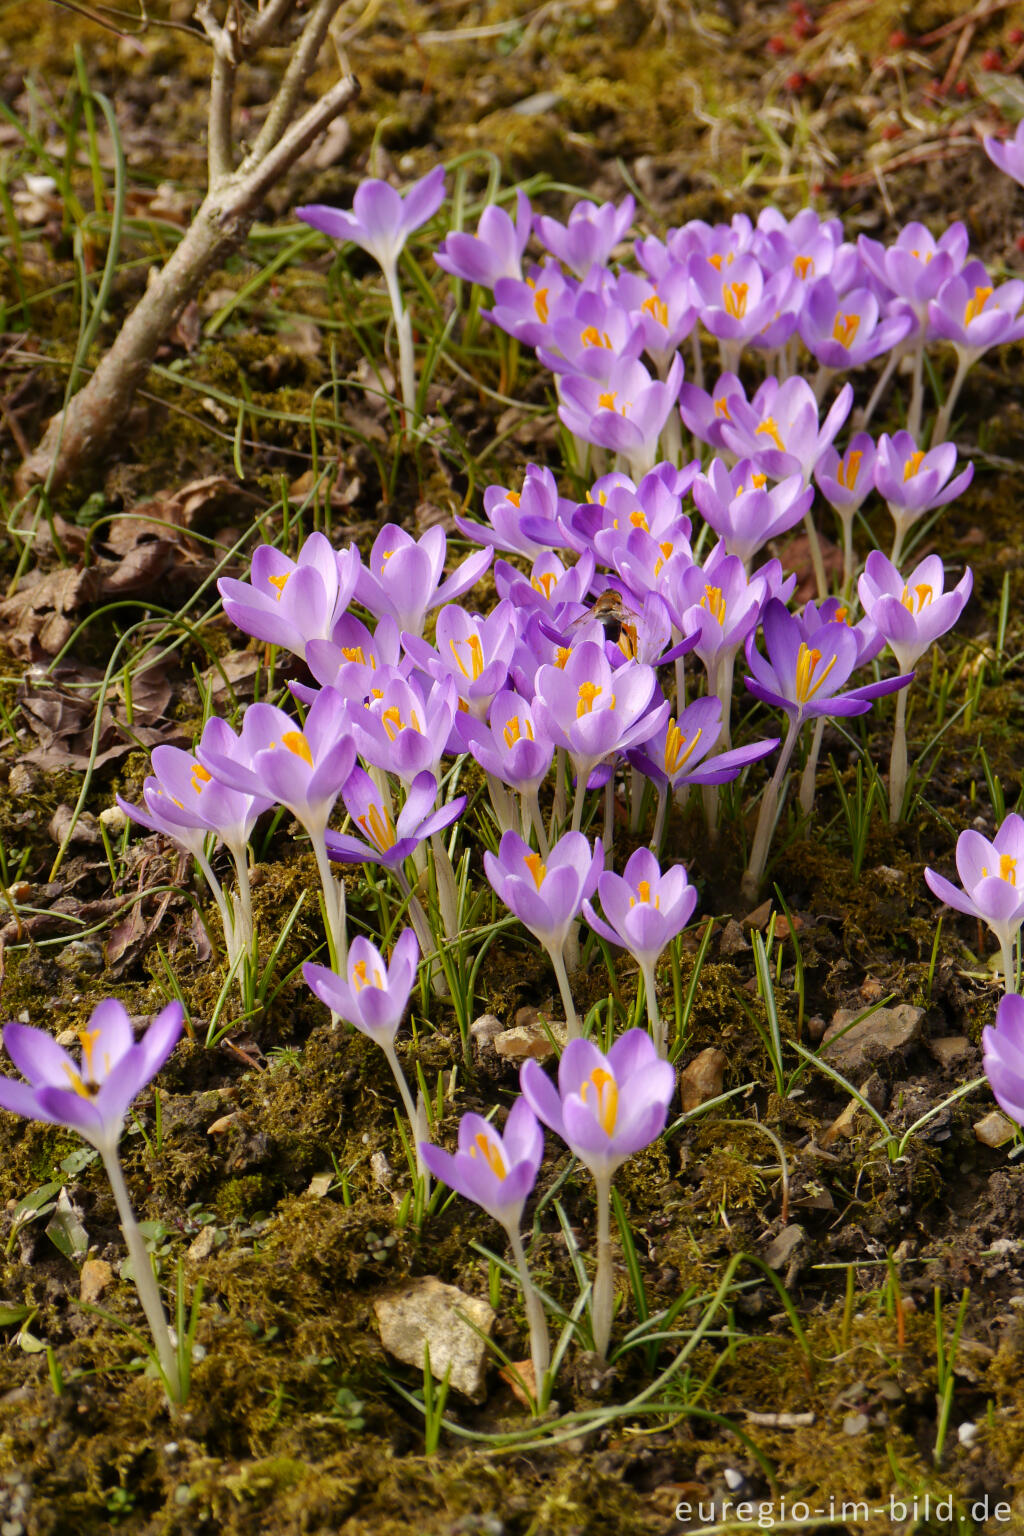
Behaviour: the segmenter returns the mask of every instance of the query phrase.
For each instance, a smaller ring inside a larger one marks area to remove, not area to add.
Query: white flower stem
[[[414,894],[402,868],[394,868],[393,873],[403,897],[407,898],[407,912],[419,944],[422,958],[428,967],[428,977],[434,996],[444,999],[450,995],[447,981],[440,967],[432,957],[438,946],[428,918],[418,897]]]
[[[913,352],[911,396],[907,416],[907,429],[916,443],[920,435],[923,406],[923,373],[924,351],[923,341],[919,341]]]
[[[567,808],[566,780],[567,776],[567,754],[565,748],[557,748],[555,758],[555,776],[552,813],[549,828],[549,839],[553,842],[564,825]]]
[[[1004,979],[1004,990],[1007,995],[1013,994],[1016,989],[1016,967],[1014,955],[1014,939],[1010,936],[1000,936],[1000,944],[1001,962]]]
[[[585,772],[577,764],[577,779],[573,807],[571,826],[572,832],[581,832],[582,820],[589,770]]]
[[[554,968],[565,1013],[568,1039],[580,1038],[581,1028],[570,988],[563,954],[555,947],[545,945]]]
[[[138,1294],[152,1337],[168,1397],[173,1406],[184,1401],[177,1349],[173,1342],[149,1254],[134,1214],[116,1148],[100,1149],[100,1153],[116,1204]]]
[[[400,387],[406,414],[406,429],[411,428],[415,414],[415,361],[411,319],[404,305],[397,278],[397,263],[387,263],[382,268],[395,322],[399,359]]]
[[[441,832],[436,832],[431,835],[431,847],[433,852],[435,877],[439,903],[445,934],[448,939],[456,938],[460,930],[458,911],[458,893],[454,870]]]
[[[610,1201],[611,1173],[598,1174],[594,1171],[597,1213],[597,1255],[592,1297],[592,1321],[595,1353],[603,1362],[606,1357],[612,1329],[614,1304],[613,1273],[610,1228]]]
[[[605,786],[604,799],[604,829],[603,833],[604,845],[605,868],[610,870],[613,866],[613,848],[615,824],[615,782],[613,773]]]
[[[540,808],[538,790],[534,789],[524,794],[524,800],[528,808],[532,825],[537,837],[538,846],[542,859],[546,859],[549,852],[549,842],[545,831],[542,814]]]
[[[669,784],[658,784],[658,799],[653,831],[649,846],[654,853],[660,857],[665,827],[669,797]]]
[[[857,424],[861,430],[866,429],[889,382],[904,353],[898,347],[890,353],[882,372],[868,401],[862,416]]]
[[[641,964],[640,968],[643,979],[649,1031],[654,1042],[659,1056],[667,1060],[668,1048],[668,1026],[661,1016],[656,993],[656,978],[654,966]]]
[[[307,827],[315,856],[323,894],[326,919],[328,946],[332,969],[341,976],[346,975],[348,952],[345,893],[343,883],[334,875],[322,828],[316,835]]]
[[[799,793],[799,804],[803,813],[808,816],[812,813],[815,799],[817,770],[826,721],[826,716],[819,716],[816,721],[807,760],[801,777]]]
[[[889,818],[891,826],[897,824],[901,819],[908,775],[906,720],[909,684],[897,692],[889,778]]]
[[[545,1381],[550,1361],[550,1340],[542,1302],[530,1275],[519,1229],[510,1225],[506,1229],[523,1293],[526,1314],[530,1336],[530,1343],[537,1407],[541,1408],[544,1401]]]
[[[937,415],[929,445],[933,447],[947,441],[953,412],[967,375],[978,354],[974,352],[957,347],[957,368],[946,399]]]
[[[800,716],[794,716],[790,720],[776,769],[763,794],[748,866],[742,878],[741,889],[745,900],[756,900],[763,876],[772,835],[776,824],[781,790],[802,723]]]
[[[803,522],[808,542],[808,547],[817,590],[818,602],[824,602],[828,595],[828,586],[819,536],[811,509],[804,515]]]
[[[429,1140],[429,1128],[426,1123],[426,1116],[420,1106],[413,1100],[408,1083],[396,1053],[393,1042],[380,1038],[379,1042],[389,1064],[404,1105],[409,1124],[410,1134],[416,1157],[418,1176],[427,1181],[425,1199],[429,1200],[429,1173],[424,1164],[419,1149],[419,1142]]]

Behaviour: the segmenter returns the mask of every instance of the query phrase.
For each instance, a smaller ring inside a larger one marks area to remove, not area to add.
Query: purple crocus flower
[[[535,1394],[543,1402],[550,1353],[548,1335],[542,1303],[529,1275],[520,1233],[523,1208],[533,1189],[543,1156],[544,1140],[540,1125],[524,1096],[514,1102],[501,1134],[489,1121],[474,1113],[465,1113],[459,1122],[458,1151],[453,1155],[429,1143],[420,1143],[419,1154],[433,1176],[482,1209],[506,1231],[522,1284],[530,1332]]]
[[[466,796],[462,794],[435,811],[438,786],[433,774],[426,771],[419,773],[409,786],[403,807],[396,820],[380,789],[365,770],[357,765],[345,781],[342,798],[351,819],[362,830],[364,837],[334,832],[327,833],[326,842],[331,859],[344,863],[378,863],[399,874],[402,863],[422,841],[453,824],[466,806]]]
[[[436,607],[461,596],[473,586],[490,564],[494,552],[490,547],[469,555],[445,581],[441,580],[445,562],[447,543],[444,531],[439,526],[430,527],[418,541],[396,524],[385,524],[373,542],[368,564],[360,569],[355,591],[355,598],[377,618],[386,615],[392,618],[400,630],[416,636],[421,636],[426,613]]]
[[[968,599],[973,585],[973,575],[969,567],[954,590],[944,594],[944,568],[939,555],[927,556],[904,582],[897,568],[878,551],[871,552],[857,588],[866,616],[890,647],[903,674],[913,669],[932,643],[954,626]],[[895,822],[901,816],[907,781],[906,692],[902,692],[897,700],[889,783],[890,819]]]
[[[753,900],[761,883],[785,774],[802,727],[808,718],[823,716],[839,717],[866,713],[875,698],[908,686],[911,676],[900,676],[840,692],[861,659],[862,643],[846,624],[834,620],[809,631],[774,597],[765,606],[762,621],[768,657],[763,659],[751,634],[746,643],[746,656],[753,675],[743,679],[749,691],[762,701],[785,712],[789,723],[776,770],[763,796],[748,867],[743,878],[743,897]]]
[[[309,225],[336,240],[355,244],[370,254],[383,269],[394,266],[410,234],[429,220],[439,209],[444,198],[444,167],[436,166],[422,178],[411,185],[403,196],[383,180],[366,179],[356,188],[351,212],[320,204],[296,207],[295,214]]]
[[[1004,996],[999,1003],[994,1026],[986,1026],[983,1031],[983,1065],[996,1100],[1005,1113],[1019,1125],[1024,1125],[1024,999],[1015,993]]]
[[[403,641],[407,654],[415,664],[437,680],[451,677],[462,705],[479,718],[483,718],[495,694],[505,686],[519,628],[518,611],[512,603],[506,600],[498,603],[487,617],[468,612],[454,604],[447,604],[438,615],[435,634],[436,649],[415,635],[403,634]]]
[[[1018,123],[1013,139],[1003,140],[993,135],[983,136],[982,143],[985,153],[995,166],[1020,184],[1024,186],[1024,121]]]
[[[905,538],[910,527],[926,513],[950,502],[971,483],[974,465],[970,462],[961,473],[950,479],[956,464],[957,452],[954,444],[945,442],[927,451],[918,448],[913,436],[905,430],[890,436],[884,434],[879,438],[874,474],[874,485],[886,502],[895,525],[895,533],[890,558],[894,566],[899,564]]]
[[[597,1264],[591,1309],[596,1353],[603,1358],[607,1351],[613,1317],[613,1283],[610,1232],[610,1195],[612,1176],[625,1160],[657,1139],[665,1126],[668,1104],[675,1090],[675,1070],[659,1056],[647,1032],[633,1028],[620,1037],[605,1056],[590,1040],[570,1040],[559,1063],[557,1088],[534,1060],[526,1062],[521,1072],[522,1092],[534,1113],[568,1145],[594,1178],[597,1201]]]
[[[398,342],[402,397],[407,414],[415,411],[415,363],[411,321],[403,303],[398,281],[398,259],[410,234],[435,214],[444,199],[444,168],[438,165],[407,189],[404,197],[387,183],[373,179],[364,180],[356,190],[352,213],[322,205],[308,205],[296,209],[297,216],[335,240],[352,242],[369,253],[381,267],[394,317]]]
[[[223,720],[211,719],[196,750],[201,764],[213,775],[228,786],[252,795],[269,795],[293,814],[308,833],[321,879],[332,959],[343,964],[347,948],[344,887],[332,876],[324,839],[325,829],[336,800],[355,763],[356,754],[345,700],[334,689],[324,688],[316,695],[301,729],[290,714],[270,704],[256,703],[246,709],[239,737]]]
[[[1024,316],[1020,312],[1024,296],[1024,281],[1014,279],[997,286],[980,261],[972,261],[957,275],[948,280],[928,307],[928,328],[930,336],[944,339],[953,345],[957,359],[956,373],[937,417],[931,440],[934,445],[947,439],[955,407],[967,374],[976,361],[991,347],[1019,340],[1024,334]]]
[[[637,358],[644,349],[645,335],[643,326],[622,306],[604,294],[589,290],[581,291],[572,310],[551,323],[543,345],[537,347],[537,355],[542,364],[556,374],[581,374],[598,382],[609,388],[624,361]]]
[[[959,271],[966,259],[970,238],[963,222],[954,222],[937,241],[925,226],[917,221],[911,221],[902,228],[895,242],[887,247],[864,235],[858,237],[858,247],[865,266],[884,292],[908,302],[921,322],[926,317],[928,303],[948,279]]]
[[[374,694],[365,706],[353,706],[350,715],[360,757],[376,768],[393,773],[407,786],[422,772],[427,771],[436,779],[439,775],[441,760],[447,749],[459,700],[451,677],[434,682],[426,692],[401,676],[392,676]]]
[[[350,946],[345,979],[326,967],[309,962],[303,968],[304,979],[316,996],[343,1020],[382,1046],[393,1044],[416,979],[419,956],[419,946],[413,929],[405,929],[396,943],[390,965],[386,964],[376,946],[362,935],[355,938]]]
[[[94,1008],[87,1027],[78,1031],[82,1056],[78,1062],[44,1030],[12,1022],[2,1030],[3,1046],[27,1082],[0,1076],[0,1107],[25,1118],[69,1127],[98,1150],[110,1183],[132,1265],[133,1277],[151,1333],[165,1388],[171,1403],[182,1403],[188,1390],[180,1374],[179,1355],[169,1331],[149,1253],[132,1209],[117,1150],[128,1109],[138,1093],[161,1069],[182,1034],[183,1010],[176,1000],[160,1011],[138,1043],[123,1003],[110,997]]]
[[[817,463],[846,420],[853,403],[853,388],[847,383],[838,393],[823,422],[819,426],[819,407],[810,384],[798,374],[780,384],[775,378],[766,379],[750,404],[732,396],[729,400],[730,417],[722,425],[722,438],[733,453],[753,459],[757,467],[775,480],[799,472],[808,482]]]
[[[639,480],[656,462],[658,439],[678,396],[684,372],[682,357],[676,354],[665,381],[653,379],[640,360],[629,359],[616,371],[613,388],[581,375],[558,377],[559,417],[567,429],[583,440],[623,454],[629,462],[631,476]]]
[[[428,1143],[423,1146],[422,1155],[433,1176],[477,1205],[509,1232],[518,1230],[526,1201],[532,1192],[543,1155],[543,1133],[537,1119],[525,1098],[519,1097],[511,1108],[502,1134],[487,1120],[474,1113],[463,1114],[459,1125],[457,1153],[453,1155]]]
[[[339,618],[344,614],[354,593],[361,564],[359,550],[354,546],[344,551],[335,551],[323,533],[313,533],[307,538],[294,562],[274,546],[260,545],[253,554],[250,582],[223,577],[217,584],[226,614],[241,631],[304,657],[310,640],[329,640]]]
[[[499,278],[494,285],[494,308],[480,311],[483,317],[525,344],[534,347],[544,344],[550,333],[550,324],[563,315],[571,312],[578,290],[576,282],[564,274],[558,264],[549,258],[540,265],[532,267],[524,281],[511,278]]]
[[[570,1040],[581,1032],[565,970],[564,946],[585,898],[593,894],[605,858],[599,837],[592,850],[584,835],[575,830],[563,835],[544,858],[512,830],[503,833],[497,855],[484,852],[484,869],[493,890],[547,951],[558,978]]]
[[[399,672],[403,659],[398,628],[389,614],[379,618],[373,632],[352,614],[345,614],[336,622],[330,640],[311,640],[307,646],[306,661],[313,676],[321,686],[334,688],[347,699],[365,700],[381,684],[381,680]],[[311,704],[318,691],[294,681],[289,685],[292,693],[304,704]]]
[[[137,1044],[129,1017],[121,1001],[111,998],[100,1003],[91,1014],[88,1027],[78,1032],[82,1050],[79,1063],[44,1030],[17,1023],[8,1023],[3,1030],[3,1045],[27,1083],[0,1077],[0,1107],[27,1118],[70,1127],[106,1156],[115,1153],[130,1104],[141,1090],[161,1069],[183,1031],[183,1009],[178,1002],[169,1003],[157,1016]]]
[[[691,282],[692,301],[705,328],[721,342],[735,344],[724,353],[733,368],[738,361],[739,348],[757,336],[789,307],[788,302],[797,284],[792,270],[780,270],[766,281],[762,266],[752,254],[742,254],[731,262],[718,265],[697,254],[690,258],[686,268]],[[795,324],[795,313],[789,328],[790,332]]]
[[[502,278],[521,279],[522,257],[531,232],[532,216],[529,198],[520,188],[516,195],[516,217],[514,223],[507,210],[495,204],[488,205],[481,214],[475,234],[450,232],[435,253],[436,264],[449,274],[490,289]]]
[[[694,384],[685,383],[680,387],[679,408],[683,423],[694,437],[721,452],[728,451],[723,429],[732,419],[732,413],[736,401],[747,404],[745,388],[735,372],[727,372],[721,374],[710,392]],[[756,393],[752,404],[755,409],[758,397]]]
[[[527,466],[522,487],[519,492],[498,486],[489,486],[484,493],[484,510],[491,527],[455,515],[455,524],[465,536],[480,544],[533,559],[549,548],[563,546],[560,517],[572,515],[578,503],[559,496],[552,470],[532,465]]]
[[[247,844],[257,818],[274,803],[272,797],[231,789],[208,771],[194,754],[172,746],[157,746],[152,753],[153,774],[143,784],[144,809],[117,797],[117,805],[135,822],[171,838],[193,855],[213,894],[223,928],[229,965],[233,965],[242,951],[252,943],[253,931]],[[206,857],[204,843],[207,832],[222,840],[232,854],[237,880],[237,895],[233,901],[226,897]],[[211,744],[218,730],[212,720],[207,722],[200,746]]]
[[[843,455],[833,446],[829,447],[819,459],[815,469],[815,479],[821,492],[836,513],[843,530],[843,587],[848,591],[854,576],[853,522],[856,513],[874,487],[874,470],[876,458],[876,446],[873,438],[867,432],[858,432],[851,438]]]
[[[353,940],[349,950],[344,979],[331,969],[308,961],[303,967],[304,980],[316,997],[330,1009],[334,1017],[350,1024],[381,1047],[388,1061],[404,1104],[414,1139],[420,1135],[425,1118],[417,1109],[395,1050],[395,1039],[416,980],[420,950],[415,933],[411,928],[403,931],[395,945],[390,965],[386,964],[379,950],[370,940],[360,935]]]
[[[599,876],[597,891],[605,918],[600,918],[589,901],[583,903],[583,913],[590,927],[609,943],[626,949],[636,961],[643,975],[649,1027],[659,1055],[667,1056],[667,1030],[661,1018],[656,995],[656,965],[665,947],[689,922],[697,903],[697,890],[689,884],[685,867],[677,863],[663,874],[654,853],[641,846],[630,856],[621,876],[606,870]]]
[[[498,694],[493,701],[487,725],[466,712],[460,712],[454,729],[461,749],[468,749],[487,774],[493,806],[503,832],[513,825],[508,796],[495,792],[495,787],[508,786],[521,795],[526,813],[535,831],[542,854],[547,853],[547,842],[537,794],[550,768],[555,746],[537,727],[530,704],[516,692],[508,690]]]
[[[911,671],[934,641],[951,629],[960,616],[972,590],[973,575],[969,567],[953,589],[944,592],[944,567],[940,556],[934,554],[925,558],[905,580],[894,565],[878,550],[869,553],[864,572],[859,579],[858,591],[863,609],[890,647],[901,672]]]
[[[509,601],[519,611],[537,610],[549,617],[557,625],[557,610],[566,604],[582,605],[590,590],[595,576],[595,560],[591,552],[585,552],[574,565],[566,565],[554,551],[546,551],[535,559],[529,577],[505,561],[496,561],[493,574],[496,588],[501,599]]]
[[[932,893],[947,906],[978,919],[990,928],[999,943],[1006,993],[1015,993],[1014,944],[1024,920],[1024,820],[1015,812],[1005,818],[991,841],[974,829],[963,831],[958,838],[955,858],[963,890],[930,868],[925,869],[924,878]]]
[[[653,668],[633,662],[613,671],[602,645],[588,640],[574,648],[564,667],[549,665],[539,668],[535,680],[534,717],[548,737],[568,752],[578,778],[573,815],[573,831],[578,832],[582,821],[583,798],[588,778],[597,765],[615,753],[625,751],[656,731],[670,710],[666,701],[652,714],[647,713],[658,685]]]
[[[584,278],[592,267],[604,267],[614,248],[624,237],[633,221],[636,200],[628,194],[619,205],[609,202],[599,206],[588,200],[579,200],[571,210],[566,226],[549,216],[535,215],[534,232],[546,249],[579,277]]]
[[[624,271],[619,274],[611,291],[617,303],[623,306],[643,331],[644,349],[656,364],[659,373],[666,372],[674,352],[681,342],[691,332],[696,321],[696,309],[693,303],[691,282],[685,267],[670,262],[656,284],[633,272]]]
[[[870,289],[862,287],[839,295],[829,278],[825,277],[814,283],[807,294],[798,324],[799,334],[809,352],[827,370],[834,371],[857,367],[879,356],[904,340],[915,326],[914,316],[906,308],[884,317],[876,296]]]
[[[766,543],[795,526],[809,512],[813,499],[813,489],[805,484],[802,472],[790,473],[776,484],[769,487],[767,475],[760,471],[756,461],[744,457],[731,471],[717,458],[712,461],[707,473],[696,478],[693,489],[694,500],[705,520],[722,541],[726,552],[737,557],[748,569],[755,555]]]

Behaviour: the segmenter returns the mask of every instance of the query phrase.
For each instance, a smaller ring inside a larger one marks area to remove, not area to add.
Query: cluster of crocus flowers
[[[178,1002],[171,1003],[154,1018],[138,1042],[122,1002],[110,997],[99,1004],[78,1034],[82,1052],[78,1061],[44,1029],[9,1022],[2,1031],[3,1047],[26,1081],[0,1076],[0,1106],[11,1113],[72,1129],[99,1152],[116,1204],[132,1266],[133,1278],[152,1338],[160,1373],[171,1405],[181,1404],[187,1394],[188,1376],[166,1318],[150,1256],[132,1208],[117,1150],[128,1112],[136,1096],[160,1071],[181,1036],[184,1012]]]
[[[1004,820],[991,840],[975,829],[964,830],[957,839],[956,864],[962,887],[955,886],[949,879],[930,868],[925,869],[924,878],[933,894],[948,907],[977,919],[991,930],[998,942],[1005,988],[1007,994],[1017,992],[1015,949],[1024,919],[1024,818],[1012,812]]]
[[[503,1133],[477,1114],[464,1114],[459,1127],[457,1153],[451,1154],[426,1142],[419,1149],[424,1162],[436,1178],[479,1206],[506,1230],[522,1286],[529,1325],[536,1401],[539,1408],[546,1403],[551,1384],[547,1377],[551,1348],[542,1304],[530,1276],[520,1231],[524,1206],[534,1186],[543,1156],[542,1123],[554,1132],[593,1176],[596,1196],[596,1265],[590,1307],[594,1349],[601,1360],[607,1355],[614,1318],[614,1293],[610,1219],[612,1179],[623,1162],[652,1143],[663,1131],[675,1085],[675,1070],[659,1056],[648,1034],[633,1028],[617,1040],[606,1055],[589,1040],[571,1040],[560,1057],[557,1087],[536,1063],[528,1060],[521,1071],[521,1095],[511,1107]]]

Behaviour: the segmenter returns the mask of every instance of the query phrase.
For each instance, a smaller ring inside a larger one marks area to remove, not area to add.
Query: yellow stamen
[[[642,311],[646,312],[659,324],[667,328],[669,316],[666,303],[656,294],[652,294],[641,306]]]
[[[675,720],[669,719],[665,749],[665,764],[667,773],[672,776],[685,764],[696,748],[704,731],[698,728],[691,741],[681,733]]]
[[[919,583],[912,589],[905,585],[901,595],[901,603],[911,614],[919,614],[932,602],[934,595],[933,587],[926,583]]]
[[[809,275],[813,275],[815,266],[813,258],[808,256],[799,255],[794,258],[793,264],[794,268],[801,280],[806,281]]]
[[[714,406],[715,414],[725,418],[727,421],[731,421],[731,417],[726,398],[719,398],[714,401]]]
[[[542,594],[545,598],[549,598],[558,578],[554,573],[546,573],[542,575],[534,576],[531,580],[531,584],[535,590]]]
[[[834,654],[820,675],[815,678],[815,671],[822,657],[820,650],[810,648],[805,642],[801,642],[798,654],[795,677],[796,702],[802,705],[810,702],[823,685],[836,662],[837,658]]]
[[[571,654],[571,647],[558,647],[556,650],[553,664],[560,669],[564,669],[569,661]]]
[[[276,589],[276,600],[280,601],[285,586],[291,573],[285,573],[277,576],[272,576],[268,578],[270,585]]]
[[[717,270],[721,271],[723,260],[721,253],[713,253],[708,256],[709,263]]]
[[[637,896],[630,896],[630,908],[635,907],[638,901],[643,904],[650,904],[651,899],[650,884],[646,881],[639,881],[637,888]],[[654,905],[656,909],[660,909],[660,896],[655,896]]]
[[[83,1029],[78,1031],[78,1036],[82,1049],[82,1063],[86,1075],[91,1082],[95,1082],[96,1075],[93,1064],[93,1052],[95,1044],[101,1033],[100,1029],[91,1030]]]
[[[724,625],[727,607],[721,588],[705,585],[705,594],[700,603],[720,624]]]
[[[524,856],[524,861],[534,881],[536,889],[540,890],[547,873],[547,867],[542,861],[539,853],[534,852]]]
[[[536,316],[542,324],[547,324],[549,317],[548,288],[536,289],[533,302]]]
[[[577,718],[581,718],[585,714],[592,711],[595,699],[603,692],[602,686],[590,681],[585,681],[579,685],[578,694]]]
[[[449,643],[455,661],[466,680],[475,680],[480,677],[484,666],[481,642],[479,636],[474,634],[465,641],[453,641]],[[471,670],[467,670],[459,654],[459,649],[464,645],[469,653],[469,662]]]
[[[368,974],[366,961],[360,959],[352,967],[352,979],[356,992],[360,991],[367,986],[373,986],[379,989],[385,989],[385,980],[380,970],[375,968],[372,977]]]
[[[845,313],[840,312],[836,314],[833,329],[833,338],[846,348],[851,347],[859,328],[860,316],[855,313]]]
[[[598,1120],[602,1128],[610,1138],[614,1133],[617,1120],[618,1098],[617,1084],[612,1074],[598,1066],[580,1086],[580,1098],[583,1103],[587,1103],[588,1089],[593,1088],[597,1103],[596,1107]]]
[[[365,664],[365,658],[363,650],[361,646],[355,646],[353,647],[342,647],[342,653],[346,661],[359,664]]]
[[[634,527],[649,531],[649,525],[645,514],[641,508],[632,512],[629,517],[630,524]]]
[[[309,744],[302,731],[287,731],[282,736],[281,741],[288,751],[305,761],[310,768],[314,767],[313,755]]]
[[[580,333],[580,340],[583,347],[595,347],[611,349],[612,343],[607,332],[599,332],[595,326],[588,326]]]
[[[974,295],[965,307],[963,324],[967,326],[982,312],[988,299],[993,291],[992,287],[975,286]]]
[[[904,469],[904,480],[905,482],[916,475],[925,456],[924,450],[916,450],[908,459]]]
[[[366,815],[357,818],[368,838],[380,851],[385,852],[394,846],[396,841],[396,831],[391,818],[381,806],[372,804]]]
[[[534,732],[531,721],[516,716],[508,721],[502,732],[507,745],[510,749],[520,739],[535,740]]]
[[[211,774],[201,765],[197,763],[192,768],[190,777],[193,790],[197,795],[201,794],[203,788],[205,784],[211,782]]]
[[[851,450],[847,454],[845,458],[840,460],[837,469],[837,480],[840,485],[850,491],[854,490],[863,454],[862,450]]]
[[[484,1133],[480,1131],[475,1138],[470,1150],[470,1156],[474,1157],[481,1156],[499,1180],[504,1180],[507,1175],[507,1169],[498,1148]]]
[[[723,302],[727,313],[733,318],[744,318],[746,311],[749,285],[745,283],[722,284]]]
[[[405,728],[401,717],[401,713],[397,706],[393,706],[382,713],[381,718],[382,723],[390,741],[394,742],[401,730]]]
[[[755,435],[759,435],[763,434],[771,437],[779,451],[785,451],[785,446],[780,435],[775,419],[773,417],[769,417],[757,427]]]
[[[509,491],[506,498],[511,504],[517,508],[520,506],[521,500],[521,493]]]

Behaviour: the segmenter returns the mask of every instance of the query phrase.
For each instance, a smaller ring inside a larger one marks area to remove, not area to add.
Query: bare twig
[[[208,274],[245,238],[266,193],[359,91],[355,79],[347,74],[296,119],[301,94],[341,0],[317,0],[305,19],[289,64],[255,144],[237,169],[233,167],[232,105],[238,64],[285,24],[296,8],[296,0],[271,0],[252,18],[233,0],[228,0],[225,20],[218,21],[213,0],[198,0],[195,14],[213,50],[209,128],[209,187],[191,226],[159,274],[155,276],[87,383],[50,422],[40,445],[24,460],[17,480],[20,495],[41,483],[52,489],[74,477],[109,448],[164,337]]]

